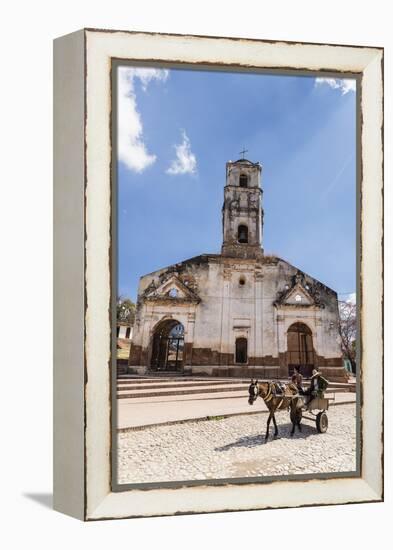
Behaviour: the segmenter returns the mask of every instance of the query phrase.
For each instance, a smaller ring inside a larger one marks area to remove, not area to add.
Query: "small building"
[[[133,326],[129,323],[117,320],[117,374],[123,374],[127,373],[128,361],[130,353],[131,343],[133,330]]]
[[[242,376],[264,378],[285,378],[292,373],[295,366],[307,377],[316,366],[331,380],[346,380],[346,375],[340,348],[337,292],[278,257],[264,254],[262,246],[263,219],[261,179],[262,165],[244,159],[226,164],[226,181],[222,211],[223,240],[221,254],[203,254],[142,276],[139,285],[135,323],[128,372],[143,374],[154,371],[175,371],[187,374],[221,376]]]
[[[119,321],[117,321],[117,338],[121,340],[131,341],[133,328],[131,324],[125,322]]]

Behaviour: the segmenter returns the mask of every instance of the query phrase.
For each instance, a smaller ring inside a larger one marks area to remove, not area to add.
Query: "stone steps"
[[[169,384],[175,384],[180,385],[189,384],[210,385],[212,384],[223,383],[222,379],[217,380],[213,379],[209,380],[199,380],[195,379],[191,380],[167,379],[163,379],[129,380],[121,380],[117,380],[118,385],[124,385],[122,386],[131,385],[139,386],[144,385],[157,385],[166,386]],[[230,379],[227,383],[249,383],[249,381],[241,380],[236,380]]]
[[[197,398],[202,398],[209,394],[213,394],[218,398],[224,394],[228,397],[238,395],[247,396],[248,390],[249,380],[241,379],[230,379],[226,378],[216,379],[200,379],[188,377],[183,379],[175,378],[129,378],[122,377],[118,379],[117,390],[117,397],[120,399],[143,399],[158,398],[193,395]],[[354,392],[356,389],[355,384],[331,383],[326,393],[339,393]],[[306,388],[308,384],[306,380],[305,384]]]
[[[212,393],[233,392],[243,391],[245,396],[248,390],[243,386],[232,385],[234,386],[225,385],[227,386],[196,388],[186,388],[184,387],[168,391],[163,390],[159,391],[154,390],[150,391],[145,390],[134,392],[122,391],[118,391],[117,395],[120,400],[126,398],[128,399],[146,397],[173,396],[184,395],[203,394],[203,395]]]
[[[179,389],[183,387],[192,388],[201,387],[199,388],[209,387],[222,386],[222,382],[191,382],[186,384],[182,383],[172,383],[169,381],[165,383],[153,384],[155,383],[140,384],[118,383],[118,390],[121,391],[129,390],[127,391],[140,390],[154,390]],[[226,386],[237,385],[241,384],[245,387],[249,386],[249,382],[242,382],[232,381],[227,383],[226,382]]]
[[[235,383],[233,382],[242,383],[250,383],[251,376],[234,377],[192,376],[167,376],[165,377],[160,375],[159,377],[155,376],[148,377],[148,376],[125,374],[127,375],[120,375],[116,378],[118,383],[122,383],[137,384],[141,383],[145,384],[152,383],[158,383],[162,384],[167,383],[177,383],[181,384],[185,382],[203,382],[207,384],[210,384],[214,382],[227,383]],[[331,381],[328,386],[346,387],[349,386],[356,386],[356,382],[335,382]],[[308,385],[310,380],[306,378],[303,379],[304,385]],[[288,379],[281,379],[281,382],[288,383]],[[260,381],[265,381],[265,379],[260,379]]]

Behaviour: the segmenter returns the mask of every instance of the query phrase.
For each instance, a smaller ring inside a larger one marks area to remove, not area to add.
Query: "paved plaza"
[[[329,428],[325,434],[318,434],[314,423],[304,419],[302,432],[291,437],[288,411],[278,412],[276,416],[280,436],[273,440],[272,433],[266,443],[264,438],[267,416],[264,412],[251,415],[242,415],[225,418],[217,416],[209,420],[193,421],[121,431],[118,435],[118,459],[119,483],[134,483],[266,476],[328,472],[349,472],[356,470],[356,408],[354,403],[331,407],[328,412]]]
[[[243,379],[166,377],[154,378],[136,378],[124,377],[118,379],[117,426],[120,430],[184,420],[195,420],[215,416],[237,415],[260,411],[268,411],[262,399],[257,399],[252,408],[248,403],[248,388],[250,380]],[[353,403],[356,399],[356,394],[349,384],[331,384],[326,394],[335,403]]]

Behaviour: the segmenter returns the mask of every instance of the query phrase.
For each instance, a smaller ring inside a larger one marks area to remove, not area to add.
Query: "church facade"
[[[221,254],[203,254],[140,277],[137,308],[128,369],[130,373],[145,374],[149,372],[174,371],[192,375],[231,376],[242,376],[262,378],[287,378],[297,366],[306,377],[316,367],[331,380],[346,380],[340,346],[338,304],[336,292],[277,256],[265,255],[262,246],[263,218],[261,179],[262,165],[244,159],[226,164],[226,181],[222,214],[223,238]]]

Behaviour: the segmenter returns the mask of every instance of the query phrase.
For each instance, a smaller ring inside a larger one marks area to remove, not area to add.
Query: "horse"
[[[304,403],[303,399],[299,394],[297,387],[291,383],[284,385],[284,392],[281,394],[277,394],[277,383],[272,381],[268,382],[260,382],[251,380],[249,388],[249,397],[248,401],[249,405],[253,405],[258,396],[262,397],[270,413],[267,422],[265,440],[267,440],[269,435],[269,428],[271,420],[273,420],[275,430],[274,437],[278,436],[278,429],[274,413],[278,410],[290,410],[290,417],[292,424],[291,436],[293,436],[296,425],[301,432],[301,417],[302,419],[301,409]]]

